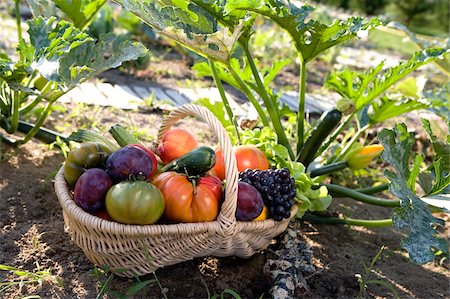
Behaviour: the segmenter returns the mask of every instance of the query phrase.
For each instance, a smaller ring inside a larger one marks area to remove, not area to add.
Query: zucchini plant
[[[208,1],[200,0],[187,1],[133,0],[114,0],[136,15],[158,32],[200,55],[205,59],[193,66],[199,76],[212,77],[221,95],[222,104],[212,104],[204,100],[199,102],[208,107],[223,123],[235,143],[256,145],[265,152],[273,166],[289,168],[296,181],[296,196],[299,206],[299,216],[316,222],[370,226],[396,225],[400,228],[408,227],[412,230],[403,242],[403,246],[409,253],[412,261],[422,263],[430,261],[434,252],[448,252],[431,225],[441,222],[432,216],[427,205],[417,198],[413,184],[420,172],[421,160],[417,157],[412,172],[408,167],[411,140],[404,126],[399,125],[393,130],[385,130],[380,135],[381,145],[367,147],[359,143],[360,138],[370,128],[388,119],[414,110],[428,108],[432,104],[424,98],[405,95],[397,96],[392,91],[392,87],[422,65],[442,59],[449,53],[449,48],[433,47],[422,49],[408,60],[390,68],[384,68],[384,62],[362,73],[348,70],[333,72],[325,82],[325,87],[339,94],[342,98],[337,101],[336,109],[327,113],[314,125],[305,121],[305,100],[307,68],[310,63],[325,51],[381,24],[380,20],[355,17],[326,24],[314,18],[313,7],[307,4],[299,6],[289,1],[273,0]],[[271,83],[284,66],[292,62],[291,57],[274,62],[269,66],[261,65],[255,58],[251,46],[253,33],[261,28],[254,26],[256,19],[262,17],[272,22],[287,33],[297,54],[296,59],[299,63],[299,93],[297,109],[293,111],[280,103],[280,93],[273,89]],[[321,184],[327,174],[346,168],[356,169],[365,167],[371,160],[379,155],[384,147],[382,157],[396,169],[398,177],[392,172],[385,172],[389,184],[355,190],[332,184]],[[345,196],[371,204],[394,208],[394,215],[392,219],[373,220],[325,217],[311,212],[326,210],[331,202],[331,195]],[[259,126],[253,129],[243,129],[239,127],[223,88],[224,82],[242,91],[258,114]],[[439,194],[447,190],[450,183],[448,172],[442,158],[427,168],[428,195]],[[371,194],[389,189],[398,199],[394,200],[379,198]],[[337,142],[338,136],[354,123],[356,127],[353,134],[341,142]],[[441,144],[434,149],[448,148]]]
[[[2,139],[16,145],[25,143],[35,136],[49,143],[55,142],[57,133],[41,128],[57,99],[81,83],[93,77],[106,70],[120,66],[123,62],[136,59],[144,55],[148,50],[139,43],[121,40],[112,33],[102,35],[96,40],[82,30],[87,26],[95,13],[104,1],[81,1],[73,7],[64,5],[65,1],[57,1],[57,5],[66,13],[74,23],[52,17],[48,18],[37,17],[27,21],[29,39],[22,38],[20,19],[17,12],[18,38],[19,42],[17,49],[18,60],[14,61],[5,54],[0,52],[0,108],[1,114],[0,125],[7,135],[1,135]],[[32,123],[24,123],[24,118],[37,113],[37,119]],[[18,131],[26,133],[21,139],[14,134]],[[90,7],[87,2],[91,3]]]

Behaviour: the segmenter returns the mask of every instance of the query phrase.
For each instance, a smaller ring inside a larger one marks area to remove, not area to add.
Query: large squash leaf
[[[386,92],[386,90],[404,78],[409,74],[421,66],[437,59],[443,59],[445,53],[449,53],[450,50],[441,48],[430,48],[425,50],[416,52],[412,58],[395,66],[383,71],[384,61],[377,66],[366,71],[367,72],[359,73],[354,71],[346,70],[332,73],[324,84],[338,93],[344,98],[352,100],[355,104],[356,109],[359,110],[371,102],[376,98]]]
[[[380,24],[379,20],[374,18],[367,21],[359,17],[350,17],[346,21],[338,20],[329,25],[325,24],[313,19],[305,21],[314,9],[314,8],[306,4],[300,7],[289,1],[271,0],[231,0],[226,2],[225,9],[225,13],[231,14],[239,11],[242,15],[246,12],[253,12],[264,16],[274,21],[290,35],[297,49],[301,54],[304,62],[308,62],[327,49],[357,36],[359,32],[372,28]]]
[[[144,46],[138,43],[119,39],[112,33],[100,36],[99,40],[95,40],[74,27],[69,23],[65,21],[57,22],[55,18],[51,18],[47,20],[42,18],[37,18],[29,22],[30,29],[29,30],[31,46],[34,47],[34,52],[33,61],[30,61],[30,66],[32,70],[36,70],[46,79],[57,83],[59,91],[63,93],[69,90],[79,83],[84,81],[108,69],[119,67],[125,61],[134,60],[144,55],[147,50]]]
[[[233,23],[229,22],[230,27],[220,27],[218,23],[220,13],[220,9],[217,5],[196,1],[202,5],[198,5],[190,1],[180,0],[167,1],[143,0],[117,0],[124,8],[141,18],[145,22],[161,34],[174,40],[191,49],[197,53],[206,57],[225,63],[229,61],[234,47],[242,32],[245,22]]]
[[[436,225],[443,225],[444,221],[435,217],[431,214],[427,204],[418,197],[412,187],[411,181],[415,181],[418,171],[410,171],[409,166],[410,158],[414,141],[414,133],[408,133],[405,124],[399,124],[392,130],[384,129],[379,133],[378,138],[384,147],[382,158],[393,166],[396,171],[385,170],[385,174],[390,182],[389,189],[401,202],[401,207],[394,209],[393,220],[393,224],[400,229],[408,229],[408,235],[402,239],[401,244],[404,249],[408,251],[411,261],[420,264],[426,263],[434,260],[436,251],[448,252],[447,242],[437,236]]]

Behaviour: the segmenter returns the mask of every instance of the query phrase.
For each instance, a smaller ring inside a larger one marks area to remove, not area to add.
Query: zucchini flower
[[[355,170],[365,168],[371,161],[379,156],[384,149],[383,145],[376,144],[378,145],[370,145],[351,151],[347,156],[347,161],[349,168]]]

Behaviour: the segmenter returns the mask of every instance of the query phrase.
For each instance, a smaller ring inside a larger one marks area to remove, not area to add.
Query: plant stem
[[[386,184],[381,184],[376,186],[365,188],[355,190],[355,191],[366,194],[372,194],[384,191],[388,189],[389,185],[390,184],[384,183]]]
[[[311,170],[310,176],[311,178],[327,174],[344,169],[348,167],[348,163],[346,161],[342,161],[340,162],[332,163],[313,170],[312,172]]]
[[[17,29],[18,40],[19,42],[23,40],[22,33],[21,23],[20,10],[20,0],[15,0],[15,14]],[[23,57],[21,53],[20,54],[20,59],[21,61]]]
[[[11,119],[10,124],[8,129],[7,127],[7,132],[10,134],[12,134],[16,132],[17,130],[19,118],[19,107],[20,103],[19,96],[19,91],[14,91],[13,94],[12,111],[11,115]]]
[[[211,68],[213,75],[214,80],[216,85],[218,89],[223,103],[229,118],[234,127],[237,138],[240,144],[240,136],[237,124],[234,116],[227,98],[225,94],[223,86],[218,74],[215,64],[213,60],[209,59],[209,64]]]
[[[350,114],[352,115],[347,116],[347,117],[344,122],[343,122],[337,127],[333,133],[334,134],[330,136],[326,142],[326,143],[321,146],[315,156],[319,156],[330,146],[332,142],[336,140],[337,137],[345,126],[347,125],[354,115],[355,113]]]
[[[400,200],[383,199],[359,192],[342,186],[331,184],[324,184],[330,192],[354,199],[362,202],[374,205],[388,207],[400,207]]]
[[[256,110],[263,124],[263,126],[265,126],[269,127],[270,125],[268,121],[265,113],[263,109],[250,90],[247,86],[245,82],[241,79],[234,69],[230,66],[227,67],[230,73],[236,81]]]
[[[19,144],[23,144],[27,142],[39,132],[41,126],[47,117],[50,113],[51,112],[52,102],[48,102],[46,107],[44,111],[41,114],[34,125],[34,127],[27,133],[23,139],[18,141],[17,143]]]
[[[352,138],[345,146],[340,153],[333,161],[338,161],[345,157],[348,152],[364,131],[366,131],[372,125],[368,124],[358,130]]]
[[[296,153],[298,157],[303,146],[304,142],[304,128],[305,106],[306,83],[306,64],[301,58],[300,67],[300,71],[299,82],[300,80],[299,89],[299,101],[297,117],[297,142]]]
[[[294,161],[295,157],[290,144],[286,136],[283,126],[282,126],[280,117],[277,110],[278,108],[274,106],[260,76],[260,74],[256,66],[253,58],[250,52],[248,45],[246,45],[243,47],[246,54],[247,60],[251,69],[259,91],[258,93],[261,97],[266,107],[274,129],[276,133],[278,138],[278,142],[287,148],[291,160]]]
[[[392,219],[367,220],[366,219],[344,218],[335,217],[321,216],[314,214],[310,213],[306,213],[302,218],[302,220],[308,221],[319,224],[332,224],[330,225],[338,224],[358,226],[371,227],[383,227],[392,226]]]
[[[34,107],[42,101],[42,96],[37,96],[33,101],[29,103],[26,106],[22,107],[19,111],[21,115],[26,114],[30,112]]]

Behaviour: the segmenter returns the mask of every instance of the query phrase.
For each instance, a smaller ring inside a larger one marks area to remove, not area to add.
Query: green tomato
[[[74,186],[78,178],[84,173],[85,169],[96,167],[103,163],[111,152],[106,146],[100,143],[94,142],[87,142],[79,144],[80,146],[70,151],[67,157],[64,168],[64,175],[67,181],[70,186]]]
[[[165,208],[165,201],[162,193],[157,187],[150,183],[143,181],[124,181],[112,186],[108,191],[105,200],[107,212],[113,220],[127,224],[152,224],[158,221],[161,217]]]

